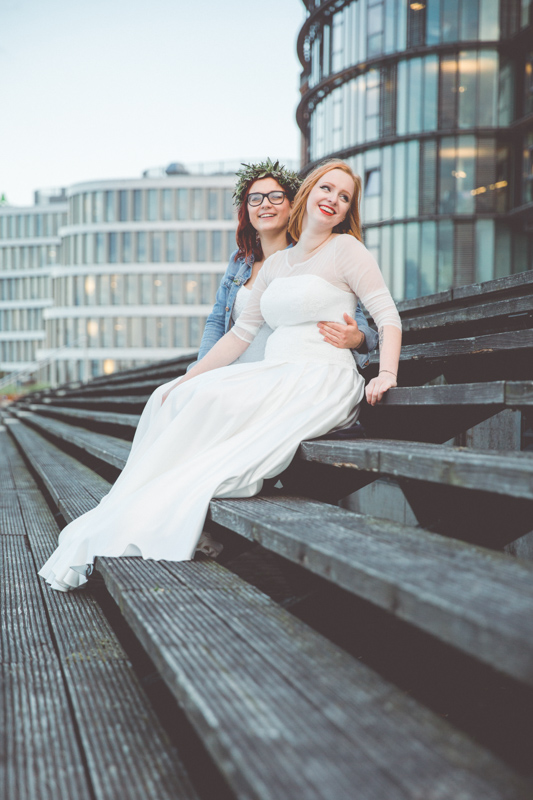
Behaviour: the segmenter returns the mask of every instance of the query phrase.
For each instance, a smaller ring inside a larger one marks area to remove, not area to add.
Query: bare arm
[[[380,368],[378,376],[372,379],[368,384],[366,388],[366,397],[369,404],[374,405],[382,399],[383,395],[388,389],[396,386],[401,345],[402,334],[400,329],[392,325],[385,325],[379,328],[380,358]]]
[[[200,361],[196,362],[194,366],[183,376],[163,395],[162,404],[163,404],[172,390],[177,386],[205,372],[221,367],[229,365],[234,361],[248,348],[249,344],[236,336],[233,331],[229,331],[216,343]]]

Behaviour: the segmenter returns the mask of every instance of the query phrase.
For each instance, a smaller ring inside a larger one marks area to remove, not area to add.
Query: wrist
[[[366,338],[364,333],[360,330],[361,337],[359,341],[356,344],[353,349],[358,350],[362,347],[365,343]]]
[[[389,370],[384,369],[380,369],[379,372],[379,374],[386,373],[389,375],[393,376],[396,380],[397,376],[397,373],[394,372]]]

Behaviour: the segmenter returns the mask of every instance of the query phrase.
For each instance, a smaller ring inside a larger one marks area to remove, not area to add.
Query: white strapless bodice
[[[264,359],[289,362],[312,361],[328,363],[355,369],[355,363],[350,350],[333,347],[324,340],[317,326],[319,321],[332,321],[345,324],[343,314],[347,312],[350,316],[355,317],[356,300],[355,295],[342,290],[316,275],[307,274],[273,280],[261,296],[261,313],[273,332],[267,340]]]

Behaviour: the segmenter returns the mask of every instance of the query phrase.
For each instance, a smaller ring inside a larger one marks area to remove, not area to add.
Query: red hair
[[[248,262],[252,255],[255,262],[264,260],[264,255],[260,240],[255,229],[252,225],[249,217],[247,200],[251,185],[259,179],[254,178],[247,188],[243,201],[239,207],[238,212],[238,224],[236,234],[236,241],[238,250],[235,256],[235,261],[239,258],[243,258]],[[295,243],[287,231],[287,245]],[[292,199],[288,190],[281,187],[286,193],[290,200]]]

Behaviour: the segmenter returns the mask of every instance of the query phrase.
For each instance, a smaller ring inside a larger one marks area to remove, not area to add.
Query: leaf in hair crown
[[[239,170],[236,174],[238,178],[233,195],[235,205],[240,206],[244,199],[247,190],[249,186],[253,181],[268,177],[272,177],[293,197],[299,189],[302,182],[297,173],[287,169],[284,165],[280,165],[279,160],[273,162],[269,157],[265,161],[254,164],[242,164],[243,169]]]

